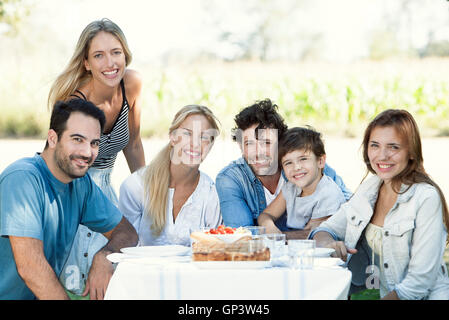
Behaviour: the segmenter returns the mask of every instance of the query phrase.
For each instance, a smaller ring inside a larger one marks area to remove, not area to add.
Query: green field
[[[202,104],[210,107],[220,119],[226,135],[233,126],[233,117],[242,108],[260,99],[270,98],[277,103],[289,126],[295,126],[308,124],[328,135],[359,136],[370,119],[382,110],[389,108],[403,108],[412,112],[425,136],[449,136],[449,81],[442,71],[449,68],[449,59],[425,59],[421,60],[370,61],[344,65],[321,63],[271,63],[249,62],[217,63],[209,62],[162,67],[135,65],[129,66],[140,72],[144,81],[143,92],[141,133],[144,137],[159,136],[165,133],[176,111],[186,104]],[[36,78],[30,78],[27,71],[6,67],[4,77],[9,80],[0,87],[0,103],[2,110],[0,121],[0,136],[19,137],[43,137],[46,133],[49,115],[46,105],[46,99],[50,85],[59,70],[55,70]]]

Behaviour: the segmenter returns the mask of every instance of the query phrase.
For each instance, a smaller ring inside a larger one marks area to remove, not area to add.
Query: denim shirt
[[[220,206],[224,224],[233,227],[256,225],[258,216],[264,211],[267,206],[263,186],[243,157],[232,162],[218,173],[216,180],[216,186],[220,202]],[[332,168],[326,165],[322,172],[333,179],[342,190],[347,201],[353,195],[346,187],[343,181]],[[286,212],[283,216],[276,221],[276,225],[281,231],[285,231],[289,230],[286,225]],[[283,172],[282,173],[282,178],[287,180]]]
[[[387,214],[384,221],[382,242],[383,258],[383,270],[389,291],[395,290],[399,298],[411,300],[424,299],[449,299],[449,279],[443,257],[445,248],[447,232],[443,223],[441,198],[434,187],[424,182],[410,186],[402,185],[396,202]],[[371,259],[367,249],[363,245],[363,240],[365,228],[371,220],[382,180],[378,176],[373,176],[360,185],[353,197],[347,203],[343,204],[335,214],[310,233],[309,238],[313,238],[318,231],[326,231],[337,241],[344,241],[347,248],[356,248],[358,252],[349,257],[348,268],[353,272],[352,283],[356,286],[365,286],[367,277],[371,275],[366,273]]]

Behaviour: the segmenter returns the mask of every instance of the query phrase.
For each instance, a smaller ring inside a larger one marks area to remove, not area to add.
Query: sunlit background
[[[48,128],[49,113],[46,103],[50,86],[69,61],[81,32],[89,22],[106,17],[118,24],[126,36],[134,57],[130,67],[140,72],[143,80],[142,119],[141,129],[147,163],[166,142],[167,129],[176,111],[186,104],[201,104],[210,107],[220,120],[223,133],[200,169],[214,178],[220,169],[239,156],[239,149],[229,138],[235,113],[259,99],[270,98],[276,103],[289,126],[311,125],[324,134],[328,162],[344,180],[351,190],[355,190],[366,172],[359,150],[362,132],[372,118],[385,108],[405,108],[413,114],[421,129],[426,169],[449,197],[449,174],[446,163],[449,155],[449,3],[444,0],[146,0],[0,0],[0,138],[0,172],[13,161],[42,150]],[[112,182],[118,194],[120,184],[130,173],[124,157],[120,152],[112,177]]]
[[[245,0],[166,0],[162,1],[116,0],[2,0],[0,4],[0,137],[44,140],[48,129],[49,112],[46,103],[50,85],[68,62],[81,32],[89,22],[106,17],[117,23],[124,31],[133,54],[132,68],[139,71],[143,77],[142,130],[147,160],[151,159],[165,141],[168,126],[177,110],[187,104],[195,103],[209,106],[220,119],[222,126],[222,144],[215,147],[203,166],[212,177],[231,160],[239,156],[239,149],[228,140],[234,116],[240,109],[264,98],[270,98],[279,105],[279,110],[289,126],[311,125],[324,134],[329,161],[354,191],[363,176],[364,168],[358,153],[361,135],[368,121],[385,108],[404,108],[413,113],[420,126],[423,136],[431,142],[424,143],[426,166],[441,185],[449,192],[449,177],[443,178],[442,171],[447,171],[439,157],[441,151],[449,148],[448,138],[435,138],[449,136],[449,79],[449,4],[442,0]],[[126,162],[119,157],[114,175],[116,189],[129,172]],[[19,147],[18,152],[8,152],[3,157],[1,169],[19,156],[31,153],[26,147]]]
[[[401,107],[414,112],[426,135],[445,135],[449,134],[448,87],[447,75],[449,44],[449,17],[448,2],[443,0],[284,0],[280,1],[270,0],[168,0],[164,1],[116,0],[39,0],[0,0],[0,60],[1,65],[0,92],[0,135],[5,136],[45,136],[48,119],[46,100],[51,83],[68,62],[80,33],[89,22],[106,17],[117,23],[125,33],[133,54],[131,67],[141,72],[144,82],[142,134],[147,137],[164,133],[176,110],[186,104],[195,103],[207,105],[217,113],[226,129],[233,127],[232,118],[237,111],[257,100],[268,97],[275,101],[288,122],[297,125],[309,124],[326,133],[351,137],[359,135],[368,120],[384,108]]]

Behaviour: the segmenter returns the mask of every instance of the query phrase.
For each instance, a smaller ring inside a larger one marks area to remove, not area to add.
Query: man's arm
[[[222,215],[224,224],[231,227],[250,226],[254,225],[254,220],[253,215],[244,197],[244,194],[240,185],[232,178],[224,174],[219,174],[216,179],[216,187],[220,202],[220,208]]]
[[[114,270],[111,262],[105,257],[112,253],[119,252],[121,248],[137,246],[138,236],[134,228],[124,216],[119,223],[113,230],[102,234],[110,241],[100,250],[99,250],[93,259],[86,284],[86,287],[82,295],[85,296],[88,292],[90,295],[90,299],[93,300],[97,299],[101,300],[103,299],[109,282]]]
[[[102,250],[109,253],[119,252],[121,248],[128,247],[136,246],[138,241],[138,236],[136,231],[134,228],[125,217],[122,217],[121,221],[115,228],[110,231],[102,234],[110,240]]]
[[[59,281],[54,271],[44,256],[43,245],[42,241],[34,238],[9,236],[11,246],[18,272],[20,276],[28,287],[38,299],[52,299],[50,300],[63,299],[68,300],[69,298]]]

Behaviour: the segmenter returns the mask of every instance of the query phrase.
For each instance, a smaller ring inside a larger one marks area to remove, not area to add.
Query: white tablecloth
[[[106,292],[105,299],[168,299],[177,300],[181,299],[198,300],[277,300],[300,299],[346,299],[351,281],[351,272],[343,268],[316,268],[312,270],[294,270],[287,268],[239,269],[230,269],[210,270],[200,269],[191,263],[170,263],[162,265],[152,265],[125,261],[118,264]]]

